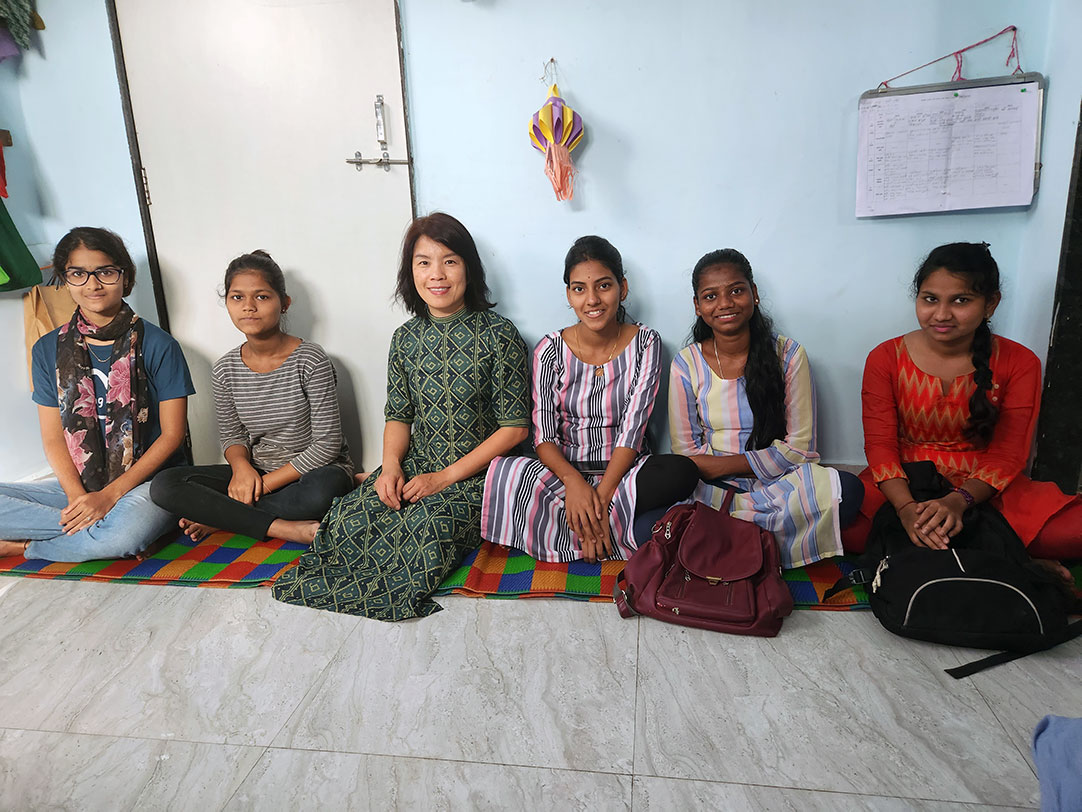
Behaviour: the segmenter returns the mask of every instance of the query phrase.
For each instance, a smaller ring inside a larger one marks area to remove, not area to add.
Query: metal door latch
[[[387,144],[385,126],[384,101],[383,94],[376,95],[374,106],[375,114],[376,137],[382,154],[380,158],[363,158],[360,151],[355,152],[355,157],[351,159],[346,159],[346,163],[354,165],[360,172],[365,164],[379,166],[389,173],[391,165],[409,165],[410,161],[401,159],[391,159],[387,150]]]

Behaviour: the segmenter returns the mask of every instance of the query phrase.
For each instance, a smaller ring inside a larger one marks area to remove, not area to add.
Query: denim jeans
[[[169,529],[176,526],[177,518],[154,504],[149,497],[150,483],[145,482],[124,495],[103,519],[72,535],[65,535],[61,527],[60,512],[68,505],[68,499],[57,480],[37,482],[0,484],[0,539],[16,541],[31,540],[25,553],[25,558],[72,562],[124,557],[140,552]]]

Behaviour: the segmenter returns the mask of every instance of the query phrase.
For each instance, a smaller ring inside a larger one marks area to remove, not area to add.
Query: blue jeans
[[[103,519],[72,535],[64,535],[59,515],[68,503],[67,497],[56,479],[42,482],[0,484],[0,539],[16,541],[31,540],[24,555],[27,559],[72,562],[125,557],[140,552],[172,527],[176,527],[177,518],[154,504],[149,497],[150,483],[145,482],[124,495]]]

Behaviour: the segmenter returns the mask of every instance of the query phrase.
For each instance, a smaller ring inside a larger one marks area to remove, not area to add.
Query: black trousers
[[[334,498],[343,496],[354,488],[354,480],[339,466],[324,466],[302,475],[300,479],[264,496],[253,505],[246,505],[228,496],[228,486],[232,476],[231,466],[222,465],[176,467],[156,474],[151,484],[150,495],[155,504],[181,517],[260,540],[265,539],[271,523],[277,519],[294,520],[321,520]]]

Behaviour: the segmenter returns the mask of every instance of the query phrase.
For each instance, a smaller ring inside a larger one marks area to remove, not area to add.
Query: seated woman
[[[1042,381],[1040,362],[1030,349],[992,333],[988,322],[1000,301],[999,269],[986,244],[954,243],[934,248],[919,268],[913,281],[918,329],[880,344],[868,355],[861,387],[865,446],[869,466],[860,476],[867,486],[860,519],[844,536],[847,551],[862,552],[872,518],[886,500],[891,503],[914,544],[943,549],[961,528],[963,514],[968,505],[989,500],[1005,517],[1036,559],[1082,558],[1082,500],[1062,492],[1055,484],[1032,481],[1021,473],[1027,464],[1037,420]],[[901,463],[929,460],[956,488],[945,497],[918,503],[913,498]]]
[[[235,258],[226,269],[224,287],[227,310],[235,326],[248,340],[216,361],[212,373],[215,408],[222,447],[227,464],[174,468],[159,473],[152,482],[151,497],[160,507],[181,516],[180,527],[197,541],[219,528],[261,540],[270,536],[309,544],[333,499],[351,491],[353,468],[341,430],[335,370],[321,346],[284,333],[280,321],[291,304],[280,267],[264,250]]]
[[[176,518],[149,499],[150,477],[161,468],[183,462],[187,399],[195,391],[179,344],[164,331],[138,317],[123,299],[134,286],[135,267],[121,238],[106,229],[81,227],[72,230],[57,244],[53,259],[54,281],[64,281],[77,307],[70,322],[40,338],[32,348],[33,399],[37,405],[44,451],[57,480],[0,485],[0,557],[21,554],[30,559],[74,562],[138,554],[174,525]]]
[[[633,519],[647,511],[686,499],[699,481],[697,468],[685,456],[649,456],[643,453],[644,435],[659,384],[661,341],[654,329],[626,322],[622,303],[629,291],[619,252],[603,237],[580,237],[566,254],[563,277],[570,306],[579,320],[576,324],[545,336],[534,350],[533,381],[534,441],[538,457],[500,457],[493,461],[486,478],[481,534],[486,540],[523,550],[535,558],[547,561],[608,558],[626,559],[638,546],[632,535]]]
[[[862,487],[856,476],[817,465],[814,393],[807,356],[799,343],[775,333],[770,318],[761,310],[749,260],[733,248],[711,252],[700,259],[692,273],[696,319],[692,342],[672,361],[669,393],[669,420],[673,451],[692,457],[704,480],[694,494],[696,499],[720,509],[727,489],[736,491],[730,513],[774,532],[785,568],[802,566],[841,553],[840,528],[854,516],[860,504]]]
[[[430,597],[443,578],[480,542],[480,518],[485,469],[495,456],[506,453],[527,438],[529,417],[526,347],[513,324],[493,311],[484,272],[473,238],[461,223],[449,215],[438,213],[415,220],[405,235],[396,295],[415,316],[394,332],[389,353],[382,465],[354,491],[337,501],[325,517],[311,548],[274,586],[274,596],[280,601],[390,621],[431,614],[441,609]]]

